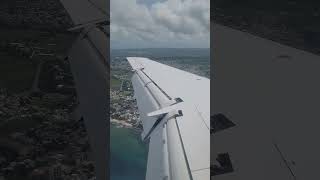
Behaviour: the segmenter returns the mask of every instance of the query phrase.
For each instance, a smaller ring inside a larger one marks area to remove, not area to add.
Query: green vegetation
[[[131,91],[123,91],[123,95],[128,96],[131,94]]]
[[[13,117],[8,120],[8,121],[4,123],[1,120],[0,129],[0,137],[6,136],[12,133],[17,132],[21,132],[27,129],[32,128],[39,124],[39,123],[43,121],[41,120],[29,117]]]
[[[114,89],[119,89],[121,85],[121,80],[120,80],[114,76],[111,76],[111,88]]]
[[[0,87],[4,87],[8,89],[9,91],[14,92],[19,92],[27,90],[31,88],[33,80],[35,73],[36,66],[28,59],[21,57],[17,57],[13,56],[2,53],[0,55],[0,76],[1,78],[0,83]]]
[[[24,51],[29,51],[31,46],[36,49],[38,53],[44,53],[60,55],[64,56],[66,50],[70,47],[71,43],[75,37],[75,34],[67,33],[59,33],[45,32],[34,30],[27,30],[16,29],[0,28],[1,49],[0,54],[0,88],[7,88],[10,92],[15,93],[19,93],[23,91],[28,90],[32,87],[32,82],[33,82],[37,67],[36,63],[45,59],[42,58],[47,58],[49,57],[38,56],[40,57],[34,56],[32,60],[26,57],[30,55],[23,55]],[[12,43],[17,43],[21,44],[24,48],[17,49],[18,46],[10,45],[12,47],[4,46],[3,45]]]

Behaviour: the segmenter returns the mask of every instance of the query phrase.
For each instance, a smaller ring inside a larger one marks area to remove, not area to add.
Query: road
[[[296,179],[319,179],[318,167],[320,160],[320,149],[318,139],[320,135],[320,115],[319,111],[320,103],[320,60],[318,56],[248,34],[215,24],[212,28],[211,40],[213,49],[212,76],[213,101],[211,103],[211,112],[218,113],[224,113],[236,126],[211,136],[211,156],[213,160],[217,157],[217,153],[228,152],[234,167],[234,173],[215,176],[214,179],[221,180],[258,179],[262,180],[279,179],[283,180]]]

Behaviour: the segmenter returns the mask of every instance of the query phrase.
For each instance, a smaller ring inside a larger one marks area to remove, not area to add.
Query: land
[[[142,128],[139,120],[139,116],[138,109],[136,103],[136,101],[133,96],[133,90],[132,85],[130,81],[127,77],[128,75],[125,70],[121,71],[121,69],[120,69],[115,70],[119,73],[122,73],[122,77],[112,73],[111,71],[111,74],[113,74],[111,78],[110,99],[111,99],[110,105],[111,123],[116,125],[116,127],[133,128],[136,130],[140,131]]]
[[[91,156],[91,150],[83,120],[77,112],[78,106],[78,100],[67,55],[68,50],[77,34],[65,31],[73,24],[58,0],[9,1],[0,1],[0,131],[0,180],[41,179],[41,180],[52,179],[87,179],[94,178],[94,168]]]

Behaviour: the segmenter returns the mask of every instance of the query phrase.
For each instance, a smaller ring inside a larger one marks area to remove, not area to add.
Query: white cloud
[[[210,0],[169,0],[156,2],[150,5],[139,3],[135,0],[111,0],[111,47],[126,46],[121,48],[147,47],[173,47],[177,46],[184,47],[209,47],[209,28]]]

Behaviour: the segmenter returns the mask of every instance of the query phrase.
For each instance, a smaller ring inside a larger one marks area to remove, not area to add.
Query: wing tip
[[[134,70],[140,69],[144,67],[142,63],[139,63],[143,60],[149,60],[148,58],[142,57],[126,57],[126,58],[133,69]]]

